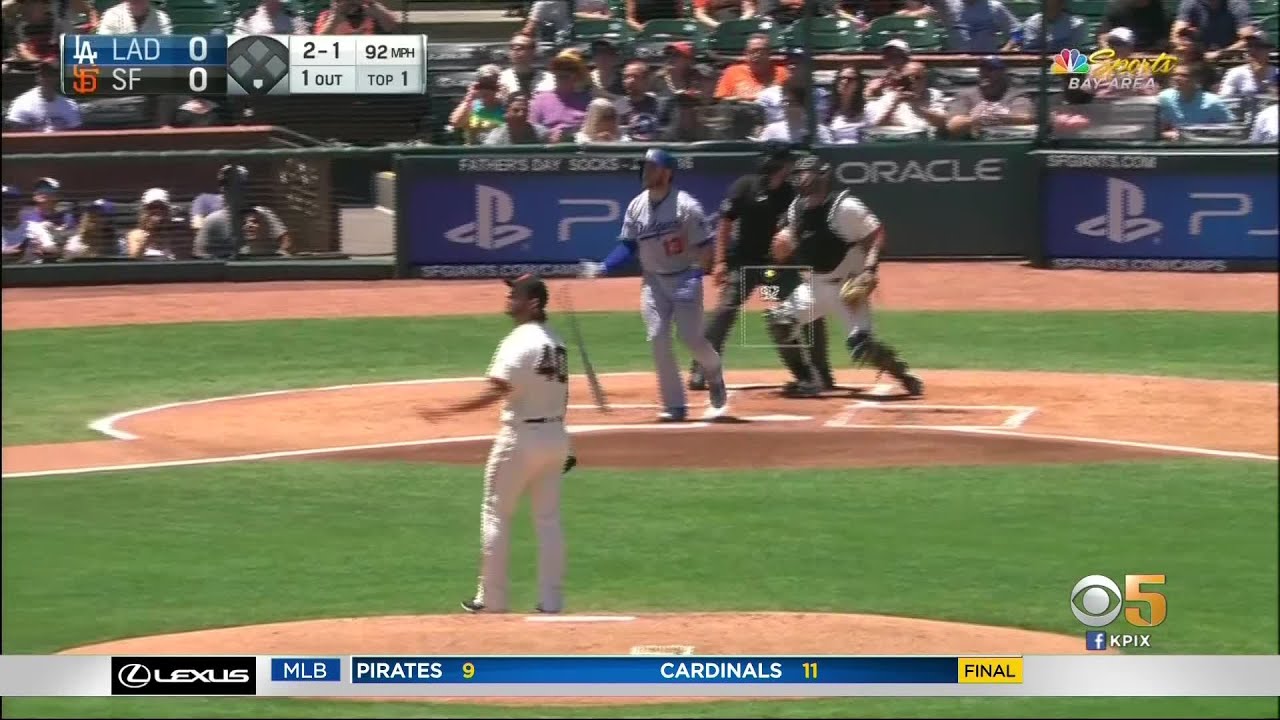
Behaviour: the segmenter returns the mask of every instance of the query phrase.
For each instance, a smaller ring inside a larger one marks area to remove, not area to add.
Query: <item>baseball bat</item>
[[[596,407],[602,412],[607,413],[611,411],[606,395],[587,353],[587,349],[577,320],[569,290],[565,287],[564,292],[566,311],[571,334],[580,354],[588,384]]]

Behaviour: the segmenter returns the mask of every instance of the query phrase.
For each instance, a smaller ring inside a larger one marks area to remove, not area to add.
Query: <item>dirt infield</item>
[[[430,655],[696,655],[959,655],[1083,654],[1087,652],[1081,638],[1020,629],[887,616],[819,613],[710,613],[626,615],[613,613],[605,615],[397,616],[326,619],[225,628],[120,640],[64,650],[64,654],[127,655],[236,655],[251,647],[259,655],[291,656]],[[493,704],[643,704],[728,698],[651,697],[605,698],[506,698],[456,697],[431,700]],[[421,697],[384,697],[362,699],[422,701]]]

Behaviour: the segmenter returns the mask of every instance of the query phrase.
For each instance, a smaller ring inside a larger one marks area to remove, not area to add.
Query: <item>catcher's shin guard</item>
[[[909,377],[909,369],[907,364],[900,359],[896,351],[891,346],[876,339],[868,333],[860,332],[847,337],[846,343],[852,359],[858,365],[865,363],[874,367],[880,372],[887,373],[898,381],[903,381]]]
[[[784,365],[796,380],[807,380],[810,376],[809,366],[806,361],[807,349],[801,346],[804,340],[801,326],[793,320],[784,316],[778,316],[770,315],[767,321],[769,331],[779,356]]]
[[[809,326],[811,337],[811,342],[809,350],[809,354],[812,365],[817,375],[817,380],[822,383],[824,388],[833,388],[835,384],[829,354],[827,329],[825,319],[820,317]]]

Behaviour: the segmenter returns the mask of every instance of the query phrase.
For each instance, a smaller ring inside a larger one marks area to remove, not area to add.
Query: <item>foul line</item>
[[[1243,451],[1232,451],[1167,444],[1100,438],[1094,438],[1053,434],[1047,434],[990,428],[957,428],[936,428],[942,430],[949,430],[962,433],[992,435],[1025,438],[1039,438],[1083,443],[1168,451],[1173,452],[1216,457],[1272,461],[1280,461],[1280,457],[1272,455]]]

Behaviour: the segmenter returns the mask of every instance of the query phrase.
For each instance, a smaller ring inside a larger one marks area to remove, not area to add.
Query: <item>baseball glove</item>
[[[846,306],[856,309],[865,304],[878,285],[878,277],[875,270],[865,270],[844,282],[840,291],[841,300]]]

